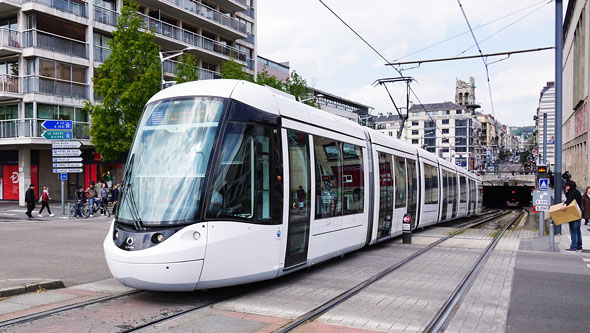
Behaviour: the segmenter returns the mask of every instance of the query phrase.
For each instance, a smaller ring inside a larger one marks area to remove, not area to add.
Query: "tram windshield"
[[[147,105],[137,130],[135,139],[130,154],[129,163],[118,214],[118,219],[124,222],[132,222],[138,219],[145,225],[163,225],[189,223],[193,221],[205,188],[205,176],[219,122],[226,100],[212,97],[192,97],[186,98],[160,101]]]

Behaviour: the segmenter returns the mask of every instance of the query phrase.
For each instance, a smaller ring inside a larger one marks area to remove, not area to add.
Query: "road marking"
[[[590,264],[587,264],[587,267],[590,268]]]
[[[14,216],[17,214],[4,213],[0,213],[0,215],[10,216]]]
[[[583,258],[583,261],[588,262],[590,262],[590,258]]]
[[[10,210],[8,211],[15,212],[19,212],[24,213],[28,211],[26,210],[22,210],[12,209],[14,210]]]

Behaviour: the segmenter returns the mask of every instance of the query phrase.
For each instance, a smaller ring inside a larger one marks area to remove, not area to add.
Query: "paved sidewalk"
[[[61,206],[60,202],[53,201],[49,204],[51,211],[55,216],[50,216],[46,209],[42,212],[42,217],[38,216],[41,204],[36,204],[35,208],[32,214],[34,218],[30,219],[25,215],[27,208],[19,206],[17,202],[0,202],[0,222],[32,221],[51,221],[68,220],[68,208],[66,202],[65,209],[65,215],[62,215]],[[95,215],[94,218],[99,219],[111,220],[113,216],[109,217],[99,215]],[[110,203],[109,208],[111,212],[113,207]],[[86,220],[83,218],[79,218],[77,219]],[[71,217],[72,221],[75,217]]]

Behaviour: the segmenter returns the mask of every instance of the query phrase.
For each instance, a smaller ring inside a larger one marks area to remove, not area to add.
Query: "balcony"
[[[20,49],[21,45],[20,40],[20,33],[17,31],[4,28],[0,28],[0,56],[5,56],[16,53],[20,53]]]
[[[118,15],[119,14],[114,11],[110,10],[96,5],[94,5],[94,20],[101,23],[112,26],[116,26],[116,22]]]
[[[220,42],[202,36],[156,19],[140,14],[140,17],[144,20],[146,28],[155,32],[156,34],[178,41],[180,45],[188,44],[190,45],[207,51],[203,55],[208,56],[215,55],[224,59],[231,58],[244,62],[249,60],[246,53]],[[172,48],[179,47],[174,45],[168,45]],[[247,63],[246,65],[250,67]]]
[[[20,78],[17,76],[9,75],[3,74],[5,75],[0,75],[0,100],[12,99],[20,97],[21,92],[20,83]]]
[[[248,16],[254,19],[255,17],[255,9],[252,7],[248,7],[248,9],[247,10],[242,13],[244,13]]]
[[[95,62],[103,62],[110,56],[111,52],[110,48],[98,46],[94,46],[94,52],[93,56]]]
[[[0,139],[9,138],[18,138],[20,137],[41,138],[43,131],[41,124],[47,119],[27,118],[20,119],[0,120]],[[90,124],[86,122],[79,122],[73,121],[73,135],[74,139],[89,139],[89,136],[88,132]]]
[[[221,79],[221,74],[218,72],[213,71],[201,68],[199,68],[199,80]],[[166,60],[163,65],[164,72],[169,75],[174,75],[176,71],[177,67],[177,62],[175,61],[170,60]]]
[[[86,84],[45,77],[35,76],[25,76],[23,83],[23,87],[24,93],[37,93],[84,99],[88,99],[89,93],[88,85]]]
[[[23,2],[33,2],[42,4],[56,9],[62,11],[67,12],[79,16],[87,18],[88,16],[87,3],[82,1],[68,0],[23,0]]]
[[[215,0],[214,2],[218,4],[219,4],[219,6],[233,13],[233,12],[242,11],[246,10],[248,8],[247,1],[248,0]]]
[[[247,36],[246,41],[251,44],[255,44],[255,35],[254,35],[250,33],[248,33]]]
[[[55,52],[78,57],[88,59],[88,45],[83,42],[65,37],[60,36],[45,32],[36,30],[28,30],[23,33],[23,47],[35,47]]]
[[[173,5],[167,11],[171,14],[187,22],[193,22],[209,30],[234,39],[240,38],[244,38],[246,34],[246,24],[232,17],[203,4],[190,0],[162,0],[166,3]],[[162,1],[158,1],[162,5]],[[154,0],[148,0],[149,2]]]
[[[20,8],[21,4],[21,0],[0,0],[0,12],[7,12]]]

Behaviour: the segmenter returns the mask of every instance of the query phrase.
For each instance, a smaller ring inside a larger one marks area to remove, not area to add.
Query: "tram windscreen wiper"
[[[130,159],[128,168],[126,171],[124,178],[125,185],[124,189],[125,199],[129,198],[130,214],[133,220],[135,228],[139,231],[144,229],[141,219],[140,215],[139,210],[136,203],[132,184],[130,183],[130,179],[134,165],[135,154],[133,154]]]

